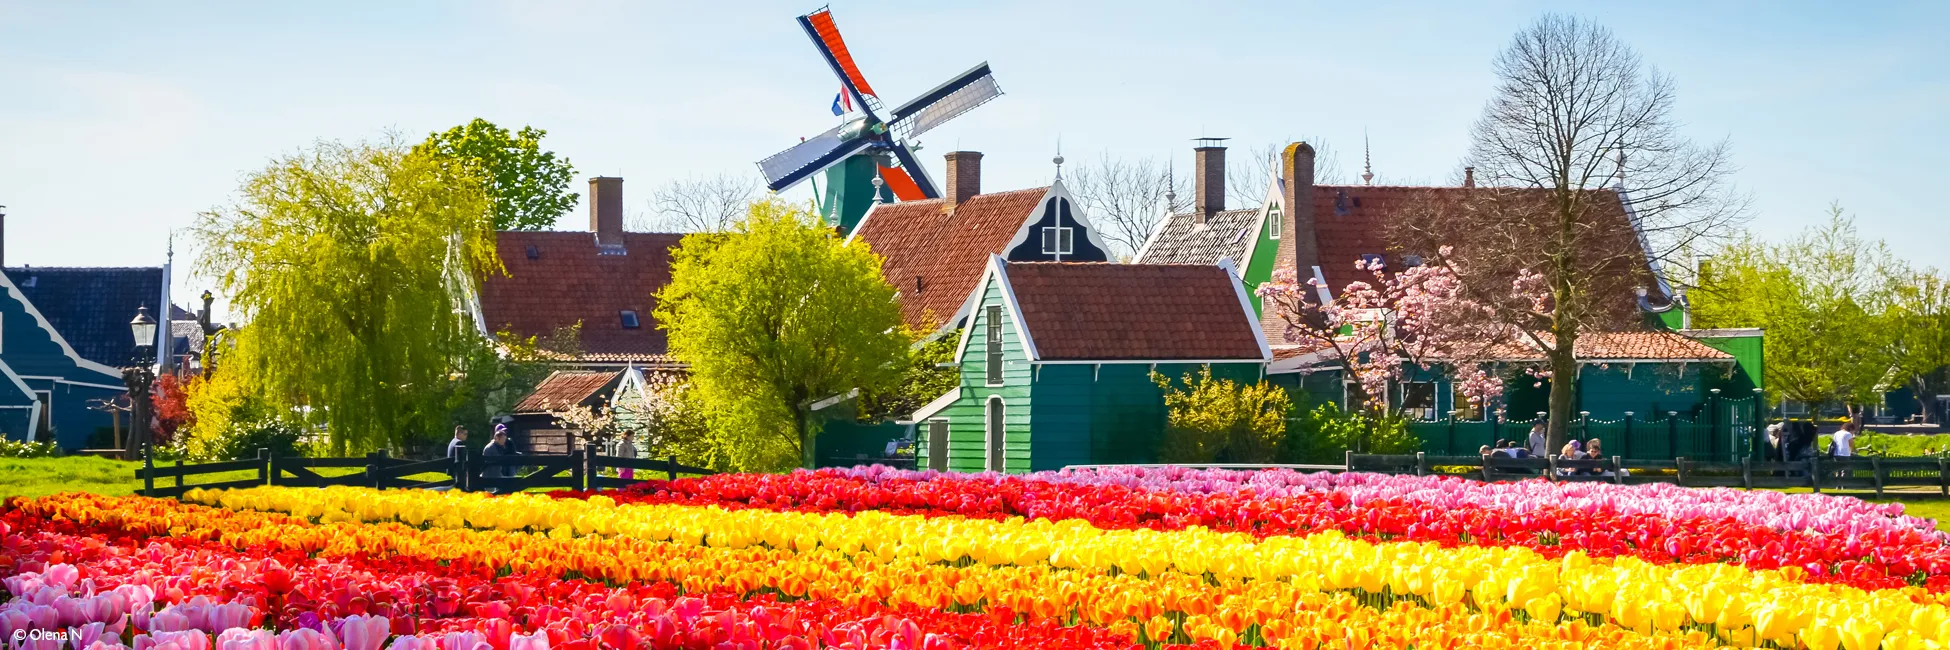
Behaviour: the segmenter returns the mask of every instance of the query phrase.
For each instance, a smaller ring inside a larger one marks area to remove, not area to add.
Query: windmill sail
[[[915,137],[1002,94],[985,62],[895,109],[891,118],[894,129],[907,137]]]
[[[877,94],[861,73],[837,28],[829,10],[822,9],[799,19],[802,25],[808,32],[843,82],[859,94],[863,102],[872,101],[871,108],[878,108]]]
[[[872,141],[857,136],[861,127],[856,123],[848,123],[834,128],[760,161],[759,165],[771,191],[781,191],[818,172],[869,145]]]

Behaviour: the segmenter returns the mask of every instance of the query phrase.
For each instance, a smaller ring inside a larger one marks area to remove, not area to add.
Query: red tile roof
[[[1236,281],[1220,267],[1205,265],[1141,265],[1094,263],[1008,263],[1002,266],[1030,337],[1043,360],[1262,360],[1262,351],[1255,333],[1257,326],[1249,307],[1241,303]]]
[[[588,354],[625,360],[660,355],[667,351],[665,336],[651,315],[657,304],[653,294],[670,281],[670,249],[680,242],[679,234],[624,233],[624,255],[600,255],[592,233],[584,232],[532,232],[506,231],[498,233],[497,249],[508,275],[490,274],[481,287],[480,303],[484,320],[489,331],[508,330],[520,336],[547,336],[560,327],[581,323],[581,346]],[[637,328],[624,328],[622,311],[635,311],[639,323]]]
[[[873,209],[855,231],[853,238],[867,243],[874,252],[883,256],[883,276],[900,292],[904,320],[911,326],[932,328],[943,325],[956,314],[982,277],[989,255],[1000,254],[1048,191],[1048,187],[978,195],[945,212],[942,199],[884,204]]]
[[[619,376],[619,371],[557,371],[552,373],[512,410],[516,413],[542,413],[554,410],[564,410],[580,404],[594,396]]]
[[[1732,355],[1675,332],[1665,331],[1648,331],[1644,332],[1601,332],[1584,334],[1575,342],[1576,356],[1582,360],[1734,360]]]

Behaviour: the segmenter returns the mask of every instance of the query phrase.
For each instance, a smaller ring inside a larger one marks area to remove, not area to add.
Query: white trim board
[[[65,384],[77,386],[82,386],[107,389],[121,391],[127,391],[127,386],[123,385],[114,385],[72,381],[64,378],[53,376],[35,376],[21,375],[20,379],[30,379],[51,381],[58,384]]]
[[[928,420],[960,399],[962,394],[962,387],[957,386],[926,404],[912,414],[912,420],[917,423]]]
[[[1249,296],[1245,292],[1242,278],[1230,259],[1220,259],[1218,266],[1226,275],[1229,283],[1234,289],[1242,310],[1243,315],[1247,316],[1249,329],[1253,332],[1261,356],[1260,361],[1264,362],[1271,361],[1272,356],[1269,344],[1257,317],[1257,312],[1252,308]]]
[[[82,358],[65,339],[38,310],[34,305],[4,273],[0,273],[0,279],[9,295],[20,303],[25,310],[62,350],[63,354],[81,369],[94,371],[113,377],[121,377],[121,371],[106,365]]]

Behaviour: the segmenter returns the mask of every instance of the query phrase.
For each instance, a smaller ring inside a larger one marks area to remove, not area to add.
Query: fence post
[[[1624,457],[1633,457],[1633,428],[1634,412],[1627,410],[1624,414],[1624,427],[1623,438],[1621,446]]]
[[[1940,488],[1944,496],[1950,497],[1950,461],[1946,461],[1945,457],[1939,456],[1937,460],[1939,471],[1939,476]]]
[[[456,488],[464,492],[472,491],[471,481],[469,480],[470,452],[466,446],[462,445],[456,449],[456,455],[454,459],[452,472]]]
[[[1752,490],[1751,458],[1743,456],[1740,459],[1742,482],[1743,489]]]
[[[571,477],[572,489],[583,491],[588,490],[588,475],[586,471],[590,454],[589,449],[586,445],[571,452]]]
[[[666,459],[667,474],[668,480],[673,481],[677,479],[677,460],[675,455],[673,454]]]
[[[1447,455],[1460,455],[1456,447],[1457,419],[1457,412],[1453,410],[1449,414],[1447,431],[1448,437],[1446,448]]]
[[[1885,475],[1880,456],[1870,456],[1871,463],[1876,495],[1879,499],[1883,496],[1884,490]]]
[[[1811,483],[1811,488],[1814,493],[1821,493],[1820,478],[1820,473],[1818,456],[1811,456],[1808,460],[1809,472]]]
[[[1550,481],[1556,481],[1558,478],[1558,463],[1560,456],[1556,454],[1547,455],[1548,466],[1546,475],[1546,479]]]
[[[1344,472],[1352,472],[1354,463],[1353,462],[1354,450],[1346,450],[1344,453],[1344,465],[1345,467]]]
[[[1677,430],[1677,411],[1668,411],[1668,434],[1669,454],[1676,459],[1680,457],[1680,453]]]
[[[271,459],[271,451],[267,448],[259,448],[257,456],[260,462],[259,467],[259,475],[258,479],[260,483],[269,485],[269,474]]]
[[[1710,389],[1710,394],[1706,400],[1709,429],[1709,439],[1712,443],[1709,451],[1711,460],[1718,461],[1727,456],[1721,452],[1724,442],[1719,436],[1721,429],[1721,401],[1719,397],[1720,388]]]
[[[183,460],[180,456],[174,460],[174,487],[181,488],[184,484],[184,475],[182,470],[183,466]]]
[[[151,449],[145,448],[143,451],[143,462],[144,470],[143,474],[144,484],[144,496],[154,496],[154,477],[153,475],[155,468],[153,460],[153,453]]]
[[[1419,476],[1426,475],[1428,467],[1425,452],[1418,451],[1416,454],[1416,460],[1417,464],[1416,475]]]
[[[1686,467],[1687,459],[1683,457],[1677,457],[1674,459],[1676,472],[1676,484],[1682,487],[1686,487]]]
[[[383,481],[380,472],[380,459],[385,457],[384,449],[367,454],[368,463],[365,467],[365,477],[367,485],[375,489],[383,489]]]
[[[1622,457],[1614,455],[1611,458],[1613,468],[1612,476],[1614,484],[1623,484],[1626,471],[1622,463]]]

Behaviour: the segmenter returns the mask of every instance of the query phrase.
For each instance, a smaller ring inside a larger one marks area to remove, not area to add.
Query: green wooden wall
[[[924,469],[944,469],[963,472],[977,472],[986,470],[985,408],[990,396],[1000,396],[1004,404],[1005,468],[1011,472],[1027,472],[1031,466],[1031,369],[1025,349],[1006,306],[1003,310],[1004,385],[992,387],[985,385],[987,366],[987,307],[1004,305],[998,283],[992,277],[981,290],[981,297],[970,318],[967,333],[969,342],[959,362],[962,392],[959,400],[934,416],[949,421],[948,468],[928,468],[927,423],[917,423],[917,435],[924,439],[917,451],[918,466]]]
[[[1244,266],[1241,270],[1242,281],[1245,286],[1256,315],[1263,313],[1262,298],[1255,292],[1261,284],[1269,282],[1274,268],[1280,241],[1276,238],[1278,233],[1273,230],[1272,220],[1262,213],[1258,229],[1257,242],[1253,247],[1250,260],[1238,261]]]

